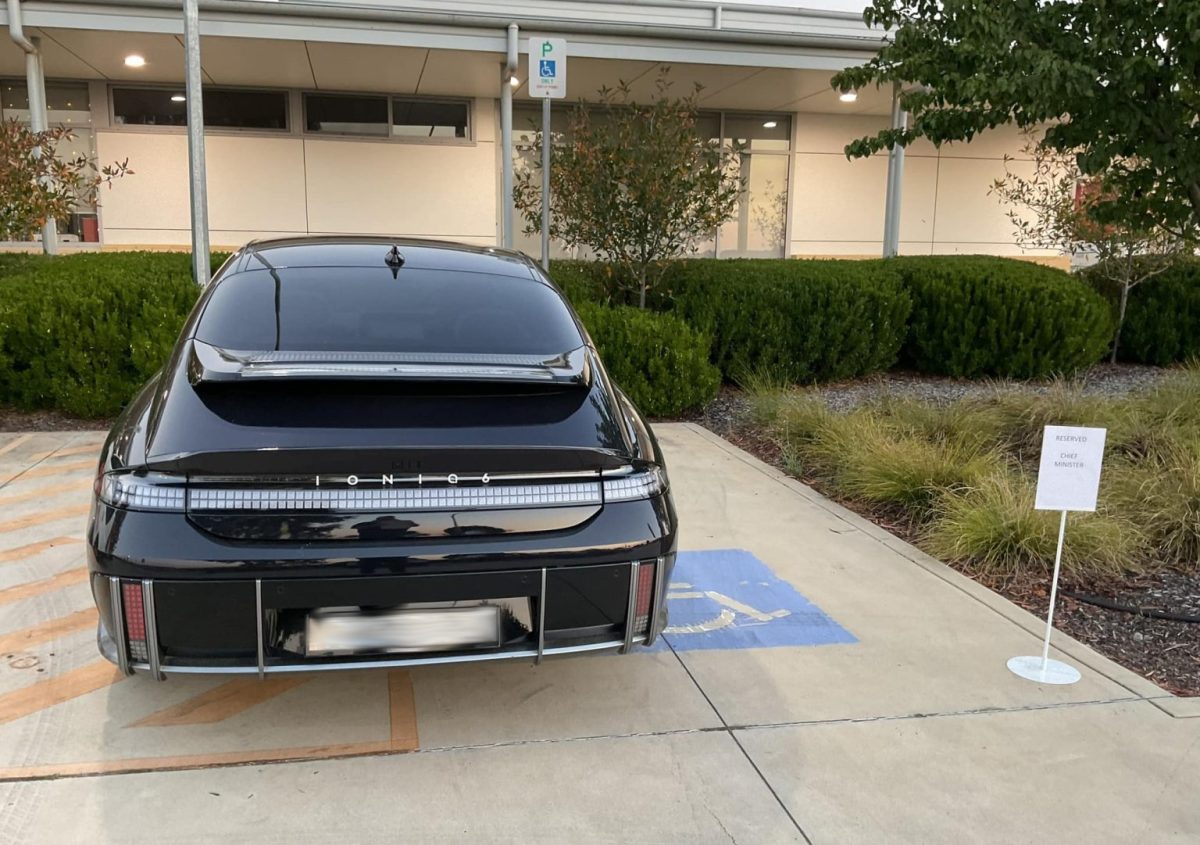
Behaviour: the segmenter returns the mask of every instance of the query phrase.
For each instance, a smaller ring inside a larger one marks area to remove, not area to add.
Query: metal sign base
[[[1010,671],[1023,678],[1035,682],[1058,685],[1068,685],[1078,682],[1081,678],[1080,672],[1069,664],[1053,659],[1044,659],[1040,656],[1019,656],[1008,659],[1007,664]]]

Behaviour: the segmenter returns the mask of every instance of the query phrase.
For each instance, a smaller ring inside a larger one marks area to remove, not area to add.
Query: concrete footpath
[[[695,425],[657,426],[667,456],[681,524],[681,561],[667,595],[673,618],[662,647],[627,656],[599,656],[526,664],[492,664],[272,678],[123,678],[98,656],[81,540],[100,432],[0,434],[0,842],[307,842],[722,843],[1200,842],[1200,699],[1177,698],[1060,634],[1055,655],[1081,668],[1084,680],[1070,687],[1040,686],[1009,674],[1006,659],[1039,651],[1040,620]]]

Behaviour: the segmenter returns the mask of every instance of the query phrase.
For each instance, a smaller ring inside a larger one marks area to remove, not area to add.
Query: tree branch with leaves
[[[9,119],[0,123],[0,240],[32,240],[36,232],[49,220],[65,220],[79,207],[96,206],[100,188],[132,172],[127,160],[99,167],[94,159],[85,155],[66,157],[59,155],[58,145],[73,139],[73,132],[68,127],[58,127],[37,133],[18,121]]]
[[[695,253],[702,242],[711,238],[719,225],[732,218],[745,188],[736,166],[743,147],[701,137],[698,128],[697,91],[685,97],[672,97],[666,73],[658,78],[654,98],[649,103],[635,103],[626,84],[600,90],[598,104],[579,103],[572,108],[567,133],[549,141],[554,144],[550,178],[552,205],[550,236],[570,247],[584,247],[623,270],[621,283],[637,291],[639,304],[645,308],[647,291],[660,279],[667,261]],[[541,231],[541,171],[529,166],[518,173],[513,199],[525,222],[525,233],[533,234]],[[525,150],[531,161],[540,161],[540,150],[546,140],[539,129]]]
[[[1151,224],[1148,228],[1111,222],[1113,215],[1106,213],[1107,207],[1121,199],[1108,174],[1092,175],[1083,174],[1074,151],[1061,152],[1039,142],[1034,131],[1025,131],[1022,152],[1030,167],[1017,167],[1017,160],[1005,156],[1006,177],[995,180],[990,191],[1005,203],[1018,245],[1029,248],[1058,250],[1074,256],[1085,256],[1097,260],[1095,272],[1118,290],[1118,319],[1110,359],[1116,362],[1130,292],[1136,286],[1167,269],[1188,248],[1185,242],[1163,228]]]

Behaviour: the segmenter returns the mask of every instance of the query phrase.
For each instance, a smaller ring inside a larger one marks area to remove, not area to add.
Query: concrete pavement
[[[1200,699],[1179,699],[1062,636],[1057,656],[1080,666],[1085,679],[1072,687],[1038,686],[1007,673],[1005,659],[1038,650],[1039,620],[696,426],[679,424],[656,427],[668,457],[685,550],[738,550],[811,601],[816,625],[823,619],[849,636],[804,643],[805,629],[782,647],[731,647],[730,628],[786,625],[798,618],[714,570],[727,557],[695,556],[687,584],[672,584],[677,601],[712,602],[712,624],[667,634],[672,648],[627,656],[357,673],[252,681],[225,678],[121,679],[97,658],[80,540],[99,433],[0,435],[0,842],[248,841],[725,842],[1198,841],[1200,804],[1193,785],[1200,758]]]

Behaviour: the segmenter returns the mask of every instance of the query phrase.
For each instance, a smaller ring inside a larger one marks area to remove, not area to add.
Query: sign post
[[[551,100],[566,97],[566,71],[567,47],[565,39],[535,36],[529,38],[528,57],[529,64],[528,73],[530,95],[542,99],[542,194],[541,253],[543,269],[548,271],[549,267],[550,185],[551,151],[552,144],[551,123]]]
[[[1069,684],[1077,682],[1081,676],[1077,669],[1063,662],[1048,658],[1068,511],[1095,511],[1106,435],[1106,430],[1101,428],[1046,426],[1044,430],[1035,503],[1035,510],[1055,510],[1061,513],[1045,634],[1041,656],[1021,656],[1011,658],[1006,664],[1012,672],[1025,679],[1052,684]]]

